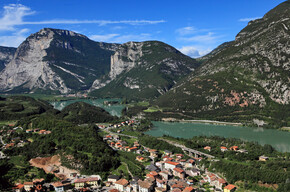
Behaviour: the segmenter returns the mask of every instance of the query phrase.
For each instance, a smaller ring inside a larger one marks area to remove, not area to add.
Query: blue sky
[[[191,57],[198,57],[207,53],[222,43],[228,41],[234,40],[236,34],[246,26],[249,20],[262,17],[267,12],[285,0],[179,0],[148,0],[144,1],[132,0],[33,0],[0,0],[0,45],[17,47],[24,39],[32,33],[34,33],[45,27],[72,30],[85,35],[91,39],[97,41],[120,43],[124,43],[128,41],[134,41],[157,40],[170,44]]]

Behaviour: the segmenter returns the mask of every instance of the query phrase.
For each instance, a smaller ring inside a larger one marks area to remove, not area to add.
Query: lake
[[[76,99],[74,100],[60,101],[56,101],[50,102],[56,109],[61,110],[68,105],[77,102],[85,102],[92,105],[103,108],[104,109],[110,113],[111,115],[120,117],[122,111],[125,106],[121,104],[107,105],[103,105],[104,101],[119,101],[120,104],[121,100],[122,99]]]
[[[158,136],[167,135],[175,137],[186,138],[191,138],[194,136],[201,136],[199,135],[208,136],[214,136],[229,137],[241,139],[245,141],[255,141],[262,145],[269,144],[279,151],[284,152],[290,152],[290,132],[281,131],[273,129],[256,128],[235,126],[225,125],[218,125],[198,123],[169,122],[157,122],[153,122],[154,127],[150,130],[145,133],[153,136]]]
[[[170,135],[171,136],[183,138],[191,138],[194,136],[198,136],[202,135],[207,136],[214,136],[229,137],[238,138],[247,141],[256,141],[262,145],[266,144],[270,144],[279,151],[284,152],[290,152],[290,132],[281,131],[273,129],[254,128],[248,127],[233,126],[227,125],[219,125],[199,123],[172,122],[162,122],[157,121],[153,122],[154,126],[152,130],[145,132],[148,134],[154,136]],[[120,117],[121,115],[121,111],[125,106],[120,104],[108,106],[103,104],[104,101],[117,101],[121,102],[121,99],[75,99],[77,100],[60,101],[54,102],[50,102],[56,109],[61,110],[66,106],[72,103],[80,101],[86,102],[93,105],[103,108],[111,114]]]

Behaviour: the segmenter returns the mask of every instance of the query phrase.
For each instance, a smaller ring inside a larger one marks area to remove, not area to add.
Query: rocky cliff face
[[[20,45],[15,54],[15,56],[0,75],[0,89],[8,91],[16,87],[20,87],[20,86],[24,89],[33,90],[31,89],[39,87],[48,88],[54,90],[58,89],[60,92],[65,93],[69,91],[69,90],[65,85],[60,77],[52,71],[47,61],[43,61],[43,59],[47,54],[45,49],[49,47],[54,35],[53,31],[47,30],[42,30],[38,33],[33,35],[28,38]]]
[[[10,47],[6,47],[0,46],[0,71],[5,68],[5,67],[12,59],[16,51],[16,48]]]
[[[199,64],[193,59],[184,55],[169,45],[156,41],[147,41],[145,42],[129,42],[122,45],[119,48],[111,57],[111,69],[109,75],[105,78],[96,80],[92,88],[97,90],[93,91],[91,95],[100,96],[125,97],[130,98],[143,99],[156,97],[161,94],[163,94],[167,91],[178,81],[194,70]]]
[[[160,106],[168,107],[171,106],[173,110],[181,111],[192,117],[216,118],[219,120],[228,120],[232,121],[236,119],[251,122],[251,118],[262,119],[268,122],[273,122],[273,116],[280,114],[276,118],[280,119],[278,124],[287,124],[288,121],[283,110],[285,107],[289,106],[290,98],[290,69],[290,35],[289,31],[290,27],[290,1],[286,1],[269,12],[261,19],[249,22],[248,26],[243,29],[236,37],[235,41],[224,44],[207,56],[203,58],[204,62],[199,68],[184,81],[177,85],[167,94],[159,98],[157,102]]]
[[[7,92],[8,91],[18,92],[39,90],[48,91],[54,91],[62,93],[67,93],[72,91],[85,90],[89,88],[95,79],[109,72],[110,66],[110,56],[117,47],[117,44],[98,43],[90,40],[86,37],[80,34],[75,33],[71,31],[45,28],[30,36],[18,47],[14,57],[0,74],[0,90]]]

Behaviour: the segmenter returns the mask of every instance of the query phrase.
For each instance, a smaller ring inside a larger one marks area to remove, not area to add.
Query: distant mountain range
[[[0,47],[0,92],[5,93],[21,93],[25,92],[44,93],[59,93],[64,94],[78,92],[89,92],[91,96],[104,97],[120,97],[137,100],[151,100],[153,105],[159,106],[164,116],[177,116],[181,118],[207,118],[230,121],[237,119],[252,122],[254,118],[260,125],[271,122],[287,125],[289,121],[290,81],[290,1],[286,1],[270,11],[262,18],[250,22],[236,37],[235,41],[224,43],[207,55],[197,60],[191,58],[183,54],[176,49],[164,43],[158,41],[130,42],[123,44],[104,43],[92,41],[85,36],[71,31],[46,28],[28,37],[17,49]]]
[[[144,42],[129,42],[122,45],[110,43],[96,42],[89,39],[85,36],[71,31],[55,29],[45,28],[36,33],[29,36],[17,49],[0,47],[0,57],[3,70],[0,72],[0,88],[1,92],[14,93],[32,92],[45,93],[60,93],[64,94],[82,91],[90,91],[94,90],[92,94],[98,96],[126,97],[139,98],[145,99],[149,97],[156,97],[170,89],[178,80],[192,72],[199,64],[193,59],[184,55],[174,48],[168,45],[158,41]]]

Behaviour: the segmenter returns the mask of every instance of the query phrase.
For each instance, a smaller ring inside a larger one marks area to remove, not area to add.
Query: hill
[[[290,79],[290,54],[289,56],[290,44],[289,42],[290,36],[289,30],[290,26],[290,1],[286,1],[267,13],[263,18],[249,22],[247,26],[237,35],[235,41],[230,42],[223,45],[205,57],[201,66],[194,72],[167,93],[158,98],[154,104],[164,109],[167,113],[180,118],[195,118],[212,119],[224,121],[241,121],[247,124],[255,124],[280,127],[281,126],[289,126],[290,122],[289,106],[290,96]]]
[[[17,120],[23,117],[25,117],[38,114],[42,114],[42,113],[51,111],[52,113],[54,110],[52,105],[51,105],[47,102],[42,100],[24,96],[10,96],[6,98],[0,96],[0,119],[3,120]]]
[[[95,123],[110,122],[117,119],[117,117],[115,117],[111,116],[108,112],[103,109],[102,108],[91,105],[84,102],[76,102],[65,107],[58,115],[61,119],[71,122],[80,124],[87,123]]]

